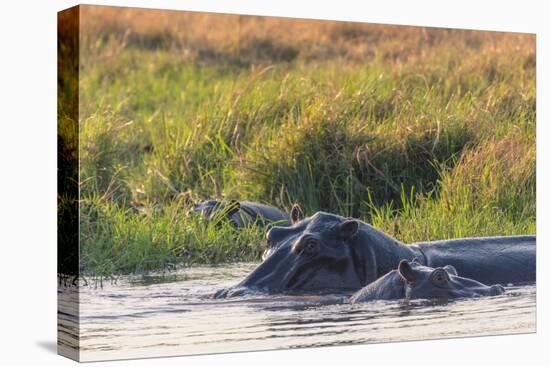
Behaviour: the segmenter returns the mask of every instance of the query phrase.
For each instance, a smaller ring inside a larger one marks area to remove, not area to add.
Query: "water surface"
[[[504,295],[494,297],[438,302],[424,300],[406,301],[379,301],[355,305],[336,303],[338,296],[311,296],[303,297],[256,295],[218,300],[211,297],[217,290],[235,284],[258,264],[238,264],[224,267],[196,267],[171,273],[118,279],[116,285],[104,280],[102,288],[97,282],[79,288],[80,309],[76,310],[69,298],[76,296],[65,290],[60,302],[61,349],[75,344],[76,328],[80,327],[80,360],[85,361],[243,351],[427,339],[451,337],[535,332],[535,285],[508,286]],[[77,326],[78,313],[81,322]]]

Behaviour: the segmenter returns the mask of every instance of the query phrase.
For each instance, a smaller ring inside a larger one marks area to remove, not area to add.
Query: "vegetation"
[[[84,7],[81,15],[80,116],[80,196],[81,265],[83,273],[104,275],[158,269],[177,263],[214,263],[259,259],[264,247],[262,228],[234,229],[228,224],[216,226],[190,214],[191,204],[206,198],[255,200],[288,209],[298,202],[308,216],[319,210],[357,217],[406,242],[467,236],[535,233],[535,39],[532,35],[296,20],[129,9]]]

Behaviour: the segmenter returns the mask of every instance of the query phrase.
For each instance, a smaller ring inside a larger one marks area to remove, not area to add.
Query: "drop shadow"
[[[40,347],[49,352],[55,354],[57,354],[57,343],[54,341],[37,341],[36,344]]]

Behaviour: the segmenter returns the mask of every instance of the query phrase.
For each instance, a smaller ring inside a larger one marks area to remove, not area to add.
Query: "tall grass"
[[[533,233],[535,229],[535,38],[529,35],[247,17],[124,10],[113,8],[84,8],[81,53],[80,107],[81,241],[83,271],[91,273],[135,272],[163,267],[176,262],[207,263],[258,259],[263,245],[263,230],[254,226],[238,232],[229,226],[215,227],[189,214],[190,203],[206,198],[249,199],[287,208],[297,201],[309,216],[319,210],[360,218],[406,242],[463,236]]]

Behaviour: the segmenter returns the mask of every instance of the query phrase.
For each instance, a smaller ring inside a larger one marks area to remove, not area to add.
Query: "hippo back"
[[[501,236],[494,237],[466,238],[419,243],[415,244],[424,252],[426,266],[435,267],[441,267],[448,264],[453,265],[458,271],[460,275],[488,284],[501,283],[511,283],[534,282],[536,278],[536,236]]]
[[[247,227],[254,223],[261,225],[274,224],[284,226],[290,225],[290,218],[289,214],[274,207],[259,203],[244,201],[239,202],[234,200],[227,202],[223,202],[216,200],[207,200],[193,206],[193,211],[200,214],[205,218],[216,221],[218,224],[220,220],[229,220],[235,227],[240,228]]]
[[[263,224],[276,223],[277,225],[286,226],[290,225],[290,219],[289,214],[277,208],[270,206],[264,204],[246,201],[240,201],[240,210],[235,214],[234,214],[232,219],[237,221],[237,223],[241,222],[244,220],[249,219],[253,221],[259,221]],[[241,223],[245,225],[247,223]]]

